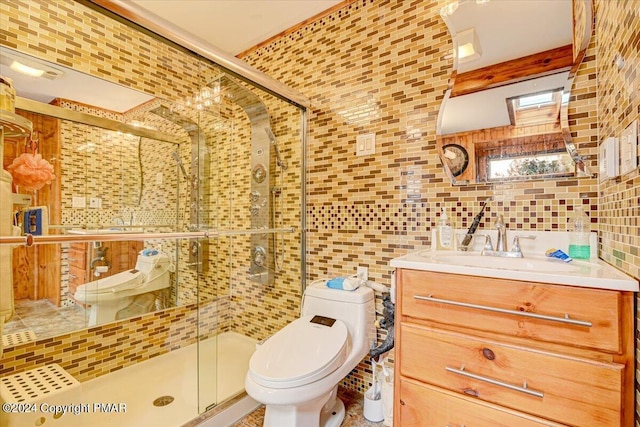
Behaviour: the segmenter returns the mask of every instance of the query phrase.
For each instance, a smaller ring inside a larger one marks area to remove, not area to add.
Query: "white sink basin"
[[[129,234],[134,233],[138,233],[143,232],[143,228],[139,227],[134,228],[114,228],[92,229],[69,229],[68,232],[70,234],[79,234],[83,235],[96,234],[118,234],[127,233]]]
[[[574,273],[586,269],[601,269],[600,265],[581,260],[574,260],[568,263],[556,259],[544,257],[532,256],[521,258],[515,258],[484,256],[476,254],[455,253],[447,254],[434,254],[429,251],[425,251],[427,256],[438,262],[455,265],[472,267],[537,272],[562,273]]]
[[[450,251],[437,251],[425,248],[391,259],[390,266],[396,268],[429,271],[443,273],[524,281],[637,292],[639,290],[638,281],[620,271],[603,260],[594,257],[588,260],[575,259],[569,263],[545,257],[545,252],[551,248],[567,248],[569,244],[569,233],[557,231],[528,231],[527,235],[535,236],[534,240],[524,238],[520,241],[524,258],[510,258],[481,255],[483,241],[479,239],[472,252]],[[591,254],[596,254],[598,250],[596,233],[591,234]],[[495,243],[497,234],[492,229],[487,232]],[[510,232],[507,241],[511,243],[516,232]]]

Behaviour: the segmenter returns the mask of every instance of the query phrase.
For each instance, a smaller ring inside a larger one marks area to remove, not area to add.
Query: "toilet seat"
[[[346,359],[348,350],[348,330],[344,323],[336,319],[331,326],[311,321],[318,316],[308,315],[294,321],[271,337],[258,347],[250,361],[249,374],[255,382],[266,387],[277,388],[286,388],[295,387],[310,383],[326,376],[343,364]]]

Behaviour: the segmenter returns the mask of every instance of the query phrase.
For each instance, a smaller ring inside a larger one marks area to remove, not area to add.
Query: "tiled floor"
[[[47,300],[36,300],[23,299],[15,301],[15,315],[4,325],[2,333],[8,334],[27,331],[31,331],[35,333],[38,339],[54,336],[76,330],[86,327],[87,318],[87,314],[82,307],[75,305],[67,307],[56,307]]]
[[[346,415],[341,427],[382,427],[385,425],[381,422],[377,423],[370,422],[363,417],[363,396],[356,392],[347,389],[339,388],[338,395],[345,404],[346,410]],[[233,425],[233,427],[262,427],[263,421],[265,408],[262,406],[255,411]]]

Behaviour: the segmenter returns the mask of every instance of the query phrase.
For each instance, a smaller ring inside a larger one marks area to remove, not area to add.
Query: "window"
[[[514,179],[547,176],[569,175],[574,173],[574,163],[570,156],[565,152],[556,152],[536,155],[524,155],[505,158],[499,157],[488,159],[487,166],[487,173],[489,180]]]

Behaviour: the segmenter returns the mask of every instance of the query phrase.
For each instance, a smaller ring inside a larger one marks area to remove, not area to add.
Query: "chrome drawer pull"
[[[505,309],[494,307],[449,300],[436,298],[432,297],[431,295],[427,296],[415,295],[415,299],[458,306],[462,307],[482,310],[525,317],[551,321],[587,327],[592,327],[592,322],[572,319],[566,313],[564,317],[558,317],[514,310]]]
[[[525,380],[523,386],[517,386],[504,382],[490,378],[478,375],[465,371],[463,365],[460,369],[452,368],[447,366],[445,369],[450,372],[481,381],[483,381],[491,384],[527,394],[541,398],[545,397],[544,396],[543,392],[538,391],[534,390],[528,388]]]

